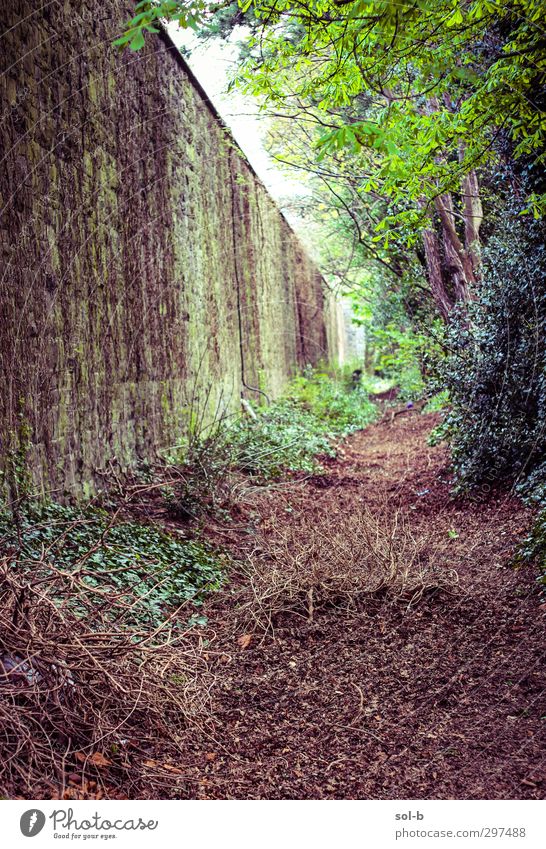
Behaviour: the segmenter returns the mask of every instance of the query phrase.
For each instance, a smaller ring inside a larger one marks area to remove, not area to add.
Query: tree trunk
[[[460,180],[462,201],[460,210],[456,210],[451,192],[440,193],[434,200],[434,205],[440,220],[442,230],[443,260],[439,256],[436,233],[432,230],[427,229],[423,236],[430,286],[444,320],[456,303],[465,303],[472,300],[475,284],[479,280],[481,271],[481,256],[479,234],[483,213],[479,193],[479,186],[475,169],[464,174],[465,147],[460,143],[458,155],[463,174]],[[437,97],[431,97],[426,106],[425,113],[431,115],[440,111],[439,103]],[[456,216],[463,218],[464,237],[459,236],[456,225]],[[453,105],[450,98],[447,94],[443,100],[447,108],[453,112]],[[441,162],[444,157],[440,155],[436,161]],[[425,203],[420,203],[422,209]]]
[[[452,195],[447,193],[435,198],[435,206],[440,218],[442,227],[445,258],[446,265],[452,284],[455,300],[465,302],[471,299],[471,292],[475,279],[473,265],[471,258],[460,239],[455,226],[455,216]]]
[[[447,321],[450,313],[454,305],[447,291],[443,271],[439,240],[431,222],[430,226],[423,231],[423,241],[428,279],[432,294],[438,309],[444,320]]]
[[[465,248],[471,262],[475,280],[479,279],[481,275],[481,248],[479,236],[480,227],[483,219],[483,212],[481,200],[479,194],[479,186],[476,172],[473,170],[462,177],[461,181],[464,209],[465,233]]]

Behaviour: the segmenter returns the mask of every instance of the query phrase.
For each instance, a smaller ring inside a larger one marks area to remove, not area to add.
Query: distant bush
[[[325,423],[295,399],[283,399],[264,409],[256,408],[256,419],[241,419],[231,427],[229,435],[229,448],[232,453],[233,465],[239,470],[265,478],[274,478],[287,471],[315,471],[318,467],[317,456],[336,456],[331,440],[335,435],[333,429],[328,429]]]
[[[267,408],[255,408],[256,419],[241,420],[229,430],[229,441],[235,463],[239,469],[266,477],[274,477],[285,471],[315,471],[318,467],[317,456],[335,456],[334,441],[368,425],[376,417],[377,409],[369,399],[365,386],[352,383],[350,374],[342,372],[334,375],[308,370],[305,375],[296,378],[290,383],[285,398],[275,402]]]
[[[377,414],[377,407],[369,400],[367,379],[364,374],[360,382],[354,383],[351,377],[352,369],[345,369],[333,375],[322,372],[312,371],[293,380],[289,387],[288,392],[295,402],[303,406],[316,421],[315,428],[338,438],[365,427],[373,421]]]

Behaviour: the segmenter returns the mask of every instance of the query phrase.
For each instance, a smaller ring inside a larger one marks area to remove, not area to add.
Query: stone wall
[[[110,45],[132,8],[113,0],[56,0],[40,6],[27,0],[1,1],[0,223],[0,466],[6,467],[29,436],[28,458],[36,483],[57,498],[92,490],[112,463],[126,468],[175,443],[191,397],[238,406],[240,396],[257,397],[256,388],[275,396],[296,367],[328,358],[338,347],[335,311],[326,304],[321,277],[166,35],[152,36],[141,53],[119,52]]]

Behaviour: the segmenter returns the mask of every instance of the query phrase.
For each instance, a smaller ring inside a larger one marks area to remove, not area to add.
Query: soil
[[[536,799],[545,797],[546,783],[544,645],[545,624],[535,567],[512,565],[515,548],[529,528],[533,518],[516,498],[484,488],[471,501],[453,498],[445,449],[427,445],[427,437],[436,417],[412,411],[387,418],[348,439],[336,460],[326,461],[326,473],[254,493],[239,506],[236,524],[210,530],[212,535],[239,556],[250,546],[259,526],[290,522],[303,512],[320,526],[325,516],[338,516],[339,522],[363,505],[382,518],[401,510],[415,538],[424,537],[448,569],[457,571],[458,582],[451,592],[439,591],[425,596],[415,605],[396,604],[380,598],[357,604],[319,607],[311,619],[293,614],[277,617],[273,634],[252,633],[234,614],[232,583],[208,605],[209,624],[202,635],[210,644],[209,660],[216,679],[212,692],[213,723],[207,731],[195,729],[182,744],[179,766],[185,775],[176,792],[179,798],[226,799]]]

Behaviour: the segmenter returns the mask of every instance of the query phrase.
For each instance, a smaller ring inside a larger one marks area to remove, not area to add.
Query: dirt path
[[[364,504],[380,519],[401,510],[415,538],[426,537],[447,570],[455,567],[460,581],[452,593],[438,592],[425,597],[413,608],[377,600],[352,607],[326,607],[316,610],[311,621],[292,615],[279,618],[274,635],[261,642],[255,635],[245,649],[237,641],[242,632],[234,633],[229,591],[210,607],[211,662],[217,679],[212,695],[216,722],[210,737],[197,735],[186,746],[182,757],[189,796],[201,798],[543,798],[545,794],[544,699],[544,622],[533,568],[512,569],[508,564],[516,542],[528,528],[530,517],[517,501],[501,497],[474,504],[454,501],[449,495],[445,451],[425,443],[434,418],[413,413],[374,426],[348,440],[343,456],[328,465],[327,475],[252,498],[242,512],[239,530],[230,536],[235,549],[263,522],[289,523],[295,513],[315,517],[318,528],[324,516],[336,516],[340,525]]]

